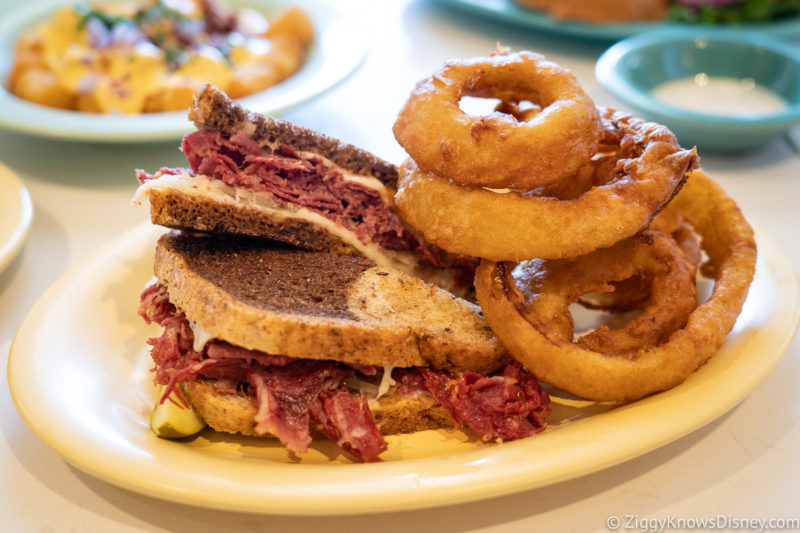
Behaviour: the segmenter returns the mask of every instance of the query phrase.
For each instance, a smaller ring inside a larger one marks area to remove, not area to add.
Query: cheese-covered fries
[[[311,18],[300,8],[288,8],[268,21],[262,14],[250,9],[236,12],[214,0],[152,0],[145,4],[110,2],[61,9],[50,19],[19,37],[8,84],[10,91],[21,98],[46,106],[97,113],[145,113],[188,109],[193,97],[205,83],[211,83],[236,98],[262,91],[290,77],[303,65],[315,36]]]

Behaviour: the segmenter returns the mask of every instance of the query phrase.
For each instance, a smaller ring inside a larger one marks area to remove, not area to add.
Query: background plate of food
[[[29,193],[21,181],[11,169],[0,163],[0,273],[13,260],[21,248],[29,231],[33,214],[33,208]]]
[[[364,37],[345,12],[323,0],[224,0],[227,4],[181,0],[115,0],[100,4],[79,3],[73,0],[50,0],[25,4],[0,3],[0,80],[0,126],[29,134],[80,141],[119,142],[173,139],[192,129],[185,115],[193,94],[206,82],[225,88],[249,108],[267,114],[279,114],[314,97],[336,85],[357,67],[366,51]]]
[[[776,0],[685,0],[670,2],[674,4],[686,4],[690,7],[678,5],[668,9],[667,2],[660,0],[650,0],[643,2],[633,2],[629,0],[614,0],[610,2],[599,2],[583,0],[559,1],[547,0],[438,0],[439,3],[521,27],[561,35],[604,41],[614,41],[657,28],[678,26],[685,27],[689,21],[706,22],[714,24],[729,24],[736,23],[738,27],[751,31],[764,31],[776,36],[796,36],[800,30],[800,17],[795,6],[793,14],[767,20],[780,3]],[[630,16],[634,18],[645,17],[645,20],[614,20],[613,15],[625,12],[625,4],[636,7]],[[713,6],[695,10],[692,6],[700,4],[726,4],[719,7]]]
[[[795,334],[800,314],[800,298],[796,276],[790,262],[767,236],[757,232],[759,256],[754,280],[738,321],[722,348],[685,382],[667,391],[624,404],[585,402],[554,392],[548,430],[535,436],[511,442],[486,443],[461,431],[426,431],[390,437],[383,463],[355,464],[332,443],[317,440],[303,456],[288,453],[276,440],[224,435],[205,430],[193,437],[174,441],[159,439],[149,429],[150,415],[157,396],[150,373],[151,362],[144,339],[156,331],[137,316],[138,295],[152,275],[154,242],[164,230],[148,224],[132,229],[55,284],[33,308],[21,326],[11,348],[8,371],[11,394],[22,417],[39,436],[76,467],[106,481],[134,491],[177,502],[213,508],[272,514],[309,515],[355,514],[421,508],[467,502],[540,487],[595,472],[651,451],[702,427],[733,408],[757,386],[782,357]]]

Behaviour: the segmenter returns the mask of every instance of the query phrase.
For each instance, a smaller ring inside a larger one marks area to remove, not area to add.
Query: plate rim
[[[481,15],[486,15],[498,20],[512,24],[518,27],[543,30],[555,35],[578,37],[590,40],[610,42],[626,38],[647,31],[663,28],[693,28],[693,25],[670,22],[647,22],[595,24],[555,19],[547,15],[517,5],[511,0],[435,0],[439,3]],[[795,17],[768,23],[750,23],[735,27],[736,30],[745,31],[768,32],[774,36],[789,37],[796,36],[800,30],[800,15]]]
[[[6,78],[13,61],[13,48],[20,33],[57,8],[74,2],[70,0],[44,0],[39,2],[23,3],[1,10],[3,16],[0,20],[0,52],[8,52],[7,57],[0,59],[0,128],[38,137],[81,142],[92,142],[109,144],[131,142],[156,142],[176,139],[194,129],[185,111],[178,111],[132,115],[96,114],[52,108],[29,102],[10,93],[6,87]],[[308,11],[315,23],[316,39],[307,62],[297,73],[274,87],[237,100],[252,111],[270,115],[280,115],[331,90],[351,76],[363,62],[367,51],[367,35],[362,25],[350,9],[339,6],[332,0],[228,0],[232,5],[244,7],[258,5],[267,10],[295,4]]]
[[[10,233],[6,236],[0,235],[0,239],[6,238],[6,240],[0,243],[0,274],[7,268],[20,252],[30,232],[33,218],[33,206],[30,194],[19,176],[8,166],[0,162],[0,192],[7,198],[14,197],[18,202],[19,216]]]
[[[795,335],[800,319],[800,285],[788,260],[767,236],[757,232],[761,261],[770,261],[770,270],[780,273],[782,284],[791,283],[791,290],[781,290],[778,298],[792,310],[791,316],[770,316],[770,322],[778,319],[788,332],[770,348],[772,354],[758,372],[747,374],[746,386],[738,385],[736,394],[703,410],[703,416],[693,418],[690,424],[682,420],[680,431],[668,431],[659,423],[639,420],[636,451],[621,453],[616,445],[584,450],[592,458],[588,467],[585,461],[564,462],[573,452],[559,448],[560,441],[569,441],[575,430],[566,427],[528,439],[456,453],[451,456],[407,460],[390,463],[336,465],[270,464],[271,472],[293,474],[282,485],[247,487],[247,494],[233,479],[214,479],[228,495],[236,493],[237,498],[221,497],[219,487],[212,491],[190,485],[196,479],[195,472],[185,472],[186,480],[160,482],[135,480],[92,464],[59,447],[29,412],[18,385],[21,362],[29,359],[18,355],[35,332],[37,319],[47,312],[48,305],[78,280],[83,271],[101,268],[101,262],[116,254],[130,253],[130,242],[151,242],[163,230],[144,223],[127,232],[63,276],[42,295],[21,324],[9,350],[8,373],[9,388],[17,410],[34,432],[75,467],[103,480],[136,492],[174,502],[215,509],[277,515],[309,516],[352,515],[425,508],[462,503],[529,490],[592,473],[637,457],[694,431],[721,416],[743,400],[766,376],[785,354]],[[623,422],[636,416],[635,406],[650,406],[644,412],[652,411],[693,392],[688,381],[671,390],[581,421],[584,431],[609,438],[605,431],[610,418]],[[163,460],[183,456],[187,449],[162,441],[156,450]],[[448,463],[448,475],[425,475],[424,468],[433,463]],[[216,465],[221,458],[197,459],[203,466]],[[301,483],[308,479],[322,480],[313,487]],[[372,479],[384,479],[383,487],[376,488]],[[535,454],[543,447],[550,452],[543,457]],[[554,457],[562,459],[554,464],[542,461]],[[340,487],[342,477],[349,480],[346,488]],[[531,480],[530,472],[538,472],[538,478]],[[615,443],[621,434],[617,432],[612,435]],[[652,431],[648,433],[641,430],[645,425]],[[236,472],[248,466],[239,464]]]

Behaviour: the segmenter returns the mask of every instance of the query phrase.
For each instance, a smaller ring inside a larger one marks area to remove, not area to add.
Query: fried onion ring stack
[[[411,157],[402,165],[396,202],[400,215],[432,242],[449,252],[481,258],[475,281],[476,295],[487,321],[509,352],[540,379],[571,394],[597,401],[629,401],[680,384],[720,347],[738,316],[754,274],[756,249],[752,231],[733,201],[700,169],[696,151],[681,148],[670,129],[612,109],[597,108],[568,71],[531,52],[505,53],[446,64],[442,70],[417,85],[395,122],[394,135]],[[574,304],[609,313],[629,313],[627,322],[576,333],[570,308]],[[468,116],[458,105],[464,95],[499,98],[501,102],[489,116]],[[699,305],[695,278],[702,262],[702,272],[715,280],[711,297]],[[533,103],[533,108],[523,109],[520,102]]]
[[[447,63],[438,73],[418,83],[399,115],[393,129],[396,137],[422,171],[447,176],[456,184],[497,188],[529,189],[545,185],[574,174],[596,151],[600,134],[600,120],[594,104],[569,71],[530,51]],[[523,122],[509,114],[498,112],[479,117],[466,115],[458,105],[463,96],[496,98],[508,102],[531,101],[542,110]]]
[[[579,256],[636,234],[648,226],[655,215],[665,206],[684,183],[687,171],[697,164],[696,151],[681,149],[672,133],[664,126],[639,120],[631,115],[603,108],[600,151],[588,157],[576,174],[545,186],[541,192],[535,189],[498,191],[480,187],[461,186],[451,178],[422,170],[412,157],[402,165],[396,202],[399,212],[413,226],[420,230],[428,240],[450,252],[501,261],[534,258],[567,258]],[[553,189],[575,183],[582,189],[576,198],[574,191],[564,200]],[[529,158],[537,158],[536,152],[525,152]]]
[[[756,247],[752,231],[739,210],[719,186],[701,171],[696,170],[672,204],[700,235],[708,260],[715,272],[715,284],[710,298],[699,306],[695,304],[682,326],[657,330],[664,336],[654,342],[650,340],[641,347],[623,345],[621,351],[608,351],[600,338],[593,342],[582,342],[548,325],[541,314],[537,313],[536,290],[541,283],[564,283],[562,269],[580,269],[592,261],[581,258],[563,265],[547,264],[544,269],[533,260],[520,263],[481,261],[476,278],[476,292],[488,323],[512,354],[541,379],[557,387],[584,398],[605,401],[621,401],[637,399],[648,394],[670,388],[680,383],[717,351],[732,328],[741,309],[754,273]],[[653,288],[648,300],[655,302],[660,298]],[[535,284],[528,281],[539,276],[545,277]],[[524,276],[514,275],[515,269],[522,269]],[[632,324],[641,316],[654,313],[647,308]],[[670,304],[670,314],[679,307]]]

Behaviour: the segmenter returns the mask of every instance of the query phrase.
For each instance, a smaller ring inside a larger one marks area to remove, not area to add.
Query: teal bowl
[[[631,111],[646,119],[664,124],[674,132],[682,146],[696,146],[702,151],[740,151],[756,148],[785,133],[800,121],[800,49],[763,34],[727,29],[693,27],[689,29],[672,29],[649,32],[621,41],[603,53],[596,64],[595,73],[598,80],[609,92],[629,107]],[[680,98],[674,93],[668,104],[660,95],[666,83],[682,80]],[[781,104],[754,111],[771,99],[780,100]],[[732,85],[739,88],[734,96],[728,93]],[[767,92],[764,99],[758,94],[763,90]],[[735,96],[734,101],[727,103],[727,98]]]

